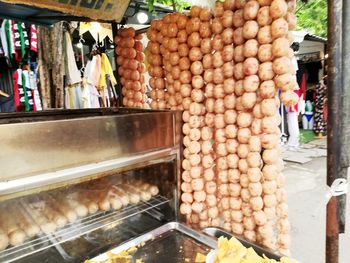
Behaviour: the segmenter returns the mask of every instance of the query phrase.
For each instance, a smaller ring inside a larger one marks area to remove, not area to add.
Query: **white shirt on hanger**
[[[82,96],[83,102],[83,108],[100,108],[99,98],[99,94],[96,88],[95,83],[94,72],[96,69],[97,65],[97,61],[95,55],[92,59],[87,62],[84,73],[84,87]]]
[[[75,59],[75,57],[73,49],[71,37],[69,33],[65,31],[65,36],[66,60],[67,66],[66,64],[67,69],[66,71],[68,83],[69,85],[73,85],[78,83],[82,81],[81,77],[81,73],[78,68]]]
[[[6,19],[4,19],[1,26],[0,30],[0,34],[2,46],[4,51],[5,56],[8,57],[9,57],[8,46],[6,34],[5,29],[5,25]]]

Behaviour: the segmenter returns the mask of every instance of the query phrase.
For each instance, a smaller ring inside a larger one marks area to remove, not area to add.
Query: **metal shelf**
[[[148,213],[153,209],[155,210],[155,214],[161,213],[160,206],[161,206],[170,202],[170,200],[160,195],[153,197],[149,202],[141,202],[136,205],[130,205],[120,210],[104,212],[98,212],[94,214],[67,225],[64,228],[60,229],[51,235],[42,235],[34,239],[30,240],[19,246],[9,248],[1,252],[0,253],[0,262],[12,262],[16,260],[30,255],[56,245],[58,250],[62,248],[59,244],[94,231],[103,228],[116,224],[120,221],[145,212]]]

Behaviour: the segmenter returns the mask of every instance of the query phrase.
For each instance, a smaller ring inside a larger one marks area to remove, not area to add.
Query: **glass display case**
[[[15,115],[0,119],[0,133],[2,137],[3,150],[0,156],[2,171],[0,178],[0,262],[81,262],[88,258],[94,257],[120,244],[170,222],[177,220],[180,159],[180,140],[181,114],[174,112],[154,112],[121,109],[111,112],[93,111],[85,115],[80,112],[63,112],[59,114]],[[17,140],[24,134],[26,139],[20,142]]]

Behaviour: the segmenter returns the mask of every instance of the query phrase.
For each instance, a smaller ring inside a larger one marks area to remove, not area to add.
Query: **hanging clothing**
[[[117,100],[118,96],[115,89],[115,86],[114,86],[112,81],[110,75],[106,75],[107,81],[107,90],[109,95],[110,101],[114,100],[114,105],[109,105],[112,106],[117,106]]]
[[[3,20],[2,25],[1,23],[0,34],[2,47],[4,52],[4,56],[7,57],[9,57],[8,45],[6,32],[5,28],[6,20],[7,19]]]
[[[91,84],[85,83],[84,83],[82,87],[81,102],[81,108],[100,108],[99,98],[99,94],[98,93]]]
[[[312,62],[306,63],[306,67],[308,72],[308,77],[307,82],[310,83],[314,83],[314,84],[319,82],[319,77],[320,71],[323,67],[321,61],[315,61],[317,62]]]
[[[99,85],[99,89],[101,90],[102,94],[103,103],[104,107],[110,107],[110,101],[112,93],[109,92],[108,87],[108,79],[109,77],[110,84],[114,87],[117,83],[115,77],[114,77],[112,68],[109,60],[106,54],[102,52],[101,59],[101,67]]]
[[[100,99],[100,95],[97,90],[96,87],[90,84],[88,84],[90,97],[90,101],[91,103],[90,108],[99,108],[101,107],[99,97]]]
[[[14,100],[13,96],[6,97],[2,96],[0,96],[0,112],[2,113],[6,113],[15,112],[16,110],[15,103],[14,105]]]
[[[29,74],[29,84],[30,88],[32,91],[32,95],[34,102],[34,111],[40,111],[42,110],[42,106],[40,96],[38,89],[37,82],[37,77],[35,73],[36,72],[30,71]]]
[[[29,56],[29,52],[26,51],[29,50],[30,45],[28,35],[25,24],[22,22],[17,22],[13,21],[14,38],[15,52],[15,56],[18,63],[25,61],[28,61]]]
[[[17,70],[18,74],[18,78],[17,80],[18,84],[17,84],[19,92],[19,96],[20,104],[18,108],[17,107],[17,111],[29,111],[28,96],[26,95],[28,95],[26,90],[25,79],[24,80],[23,78],[23,71],[20,69]],[[24,83],[23,84],[23,79],[24,81]]]
[[[20,30],[20,26],[17,25],[19,24],[14,21],[13,24],[14,40],[15,56],[17,61],[20,62],[22,59],[22,52],[21,54],[22,48],[21,41],[22,39],[21,34],[19,30]],[[23,35],[23,32],[22,33]]]
[[[99,83],[100,85],[101,69],[102,62],[101,61],[101,57],[100,55],[96,55],[95,57],[94,55],[95,61],[95,67],[93,73],[92,71],[92,76],[93,82],[95,86],[98,90],[100,90]]]
[[[67,83],[70,85],[76,84],[82,81],[81,77],[81,73],[77,67],[74,53],[72,43],[71,37],[69,32],[65,32],[65,59]]]
[[[311,88],[313,89],[308,89],[306,92],[306,101],[309,101],[314,102],[316,98],[316,94],[315,89]]]
[[[97,56],[93,56],[92,60],[89,60],[86,65],[84,73],[84,80],[83,84],[84,84],[82,97],[83,103],[83,107],[86,108],[100,108],[100,104],[99,100],[100,96],[96,87],[96,72],[100,70],[100,68],[98,68],[97,61]]]
[[[75,109],[81,109],[82,107],[82,98],[81,83],[78,83],[74,85],[73,84],[72,89],[73,89],[75,94],[74,95],[74,99]]]
[[[85,78],[83,79],[82,88],[82,99],[81,103],[82,103],[81,107],[84,108],[92,108],[91,103],[91,97],[89,83],[88,85]]]
[[[13,77],[14,84],[13,87],[13,98],[16,111],[27,111],[25,112],[33,111],[42,110],[42,106],[39,93],[38,91],[37,82],[36,76],[34,72],[26,70],[19,69],[14,72]]]
[[[288,142],[288,146],[293,147],[299,147],[299,138],[300,134],[298,121],[298,117],[299,113],[297,112],[288,112],[287,117],[288,131],[289,135]]]
[[[4,26],[4,30],[5,30],[7,44],[8,54],[9,59],[12,60],[15,54],[14,39],[13,29],[13,25],[12,20],[9,20],[5,19],[4,22],[5,22]]]
[[[299,112],[303,111],[305,103],[306,91],[306,77],[305,74],[302,78],[301,85],[300,83],[299,89],[293,91],[298,95],[299,99],[299,100],[297,104],[291,107],[288,107],[288,112],[295,112],[299,113]]]
[[[13,80],[13,68],[12,70],[9,66],[8,59],[7,57],[0,57],[0,73],[1,71],[0,78],[0,89],[6,93],[10,95],[13,95],[13,85],[14,87]]]
[[[24,87],[25,93],[26,94],[25,97],[26,104],[25,105],[25,110],[26,112],[33,111],[35,107],[34,103],[33,92],[30,86],[29,70],[22,70],[22,86]]]
[[[30,27],[30,51],[34,52],[38,52],[38,48],[37,31],[36,26],[32,24]]]
[[[78,84],[70,85],[67,87],[66,88],[66,108],[69,109],[78,109],[82,108],[82,96],[81,87],[80,83],[76,83]]]
[[[81,73],[78,68],[76,63],[71,37],[69,32],[65,32],[64,36],[65,44],[65,58],[66,80],[66,84],[69,88],[66,88],[68,98],[66,98],[66,108],[68,107],[71,109],[81,109],[81,104],[82,97],[81,92],[81,88],[80,84],[82,80]]]
[[[303,75],[305,75],[306,79],[307,82],[308,75],[307,77],[308,72],[306,66],[305,66],[306,64],[299,60],[298,63],[298,70],[296,76],[297,74],[297,80],[299,87],[301,84]]]
[[[317,87],[316,90],[315,110],[314,117],[314,129],[315,133],[322,133],[326,132],[327,127],[327,123],[326,119],[324,115],[324,110],[326,106],[327,96],[327,86],[321,81]]]
[[[0,41],[0,57],[5,57],[5,51],[4,50],[2,41]],[[0,27],[0,39],[1,37],[1,30],[2,30]]]
[[[21,75],[21,71],[20,69],[16,71],[15,71],[13,75],[14,85],[14,102],[16,110],[19,111],[20,105],[21,107],[20,94],[20,87],[18,86],[19,82],[19,78]],[[22,87],[21,88],[22,90]]]
[[[18,82],[17,83],[16,87],[18,87],[19,100],[19,104],[17,108],[17,111],[29,111],[30,108],[29,103],[27,90],[26,85],[26,80],[22,70],[18,68],[17,73],[17,79],[14,80]]]
[[[295,148],[299,147],[299,134],[300,136],[298,117],[304,102],[303,90],[300,86],[297,81],[298,80],[297,75],[295,77],[296,85],[299,85],[294,89],[294,93],[298,94],[299,99],[297,104],[295,105],[290,107],[286,107],[287,111],[287,121],[289,137],[288,140],[288,146],[291,147]],[[293,57],[291,62],[294,67],[296,73],[299,70],[297,61],[295,57]]]
[[[109,75],[113,86],[115,86],[117,83],[116,79],[115,79],[111,65],[109,60],[106,54],[104,53],[102,53],[101,58],[101,65],[100,78],[99,85],[100,89],[105,89],[107,86],[107,75]]]
[[[51,38],[49,43],[54,43],[52,48],[51,46],[47,47],[43,51],[43,56],[46,56],[46,51],[50,50],[51,55],[50,68],[52,71],[50,72],[52,79],[52,84],[53,84],[51,88],[55,94],[53,106],[56,108],[64,108],[64,80],[65,70],[64,55],[65,57],[64,50],[64,38],[63,21],[55,24],[53,28],[50,31]],[[62,63],[57,63],[58,60]]]

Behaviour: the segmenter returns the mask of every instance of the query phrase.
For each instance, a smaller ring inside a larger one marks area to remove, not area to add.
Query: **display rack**
[[[171,201],[164,196],[158,195],[147,202],[142,201],[140,204],[134,205],[130,205],[118,211],[97,212],[97,213],[86,217],[76,222],[70,224],[50,235],[41,235],[37,238],[30,240],[19,246],[13,247],[0,252],[0,262],[11,262],[38,252],[57,245],[69,240],[73,239],[79,236],[84,235],[102,228],[105,228],[111,225],[115,225],[121,221],[142,213],[146,213],[151,211],[156,216],[164,216],[159,208],[163,205],[167,204]],[[18,209],[24,209],[24,206]],[[60,245],[57,250],[60,250]],[[60,252],[64,252],[64,250]]]

